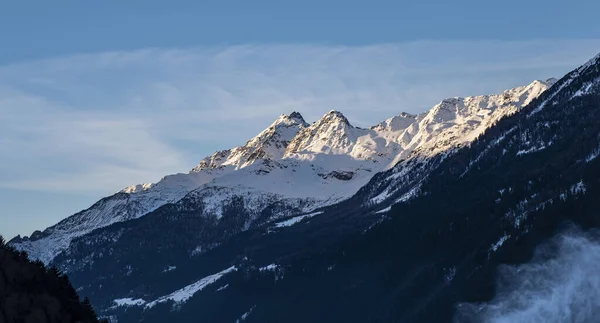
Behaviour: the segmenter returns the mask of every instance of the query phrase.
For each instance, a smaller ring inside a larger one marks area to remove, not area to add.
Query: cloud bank
[[[299,110],[310,123],[331,109],[341,110],[354,124],[368,126],[404,111],[415,113],[424,111],[445,97],[492,93],[540,79],[561,75],[590,58],[600,49],[600,40],[540,40],[512,42],[490,41],[438,41],[351,47],[327,45],[255,45],[177,49],[147,49],[73,55],[0,66],[0,156],[0,188],[11,189],[105,195],[132,184],[157,181],[165,174],[188,171],[203,157],[217,150],[241,144],[267,126],[280,114]]]
[[[532,323],[536,322],[557,323],[596,323],[600,314],[600,277],[597,272],[600,265],[600,236],[598,232],[588,233],[572,230],[539,247],[533,260],[529,263],[517,266],[501,266],[499,271],[497,295],[493,301],[483,304],[460,304],[456,323]]]

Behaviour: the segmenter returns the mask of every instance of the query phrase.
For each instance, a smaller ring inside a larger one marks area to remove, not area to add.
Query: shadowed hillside
[[[68,322],[94,323],[103,321],[99,321],[88,299],[81,300],[72,286],[67,276],[59,272],[55,267],[47,268],[40,262],[33,262],[29,260],[26,253],[16,251],[5,244],[5,240],[0,235],[0,323],[35,323]]]

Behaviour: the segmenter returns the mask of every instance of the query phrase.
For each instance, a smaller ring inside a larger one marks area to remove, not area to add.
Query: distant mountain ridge
[[[266,209],[277,203],[277,211],[260,222],[308,212],[350,198],[377,173],[414,159],[426,159],[469,143],[500,119],[519,110],[553,84],[554,80],[543,81],[535,81],[529,85],[508,90],[500,94],[446,99],[436,105],[429,111],[419,115],[402,113],[368,129],[354,127],[342,113],[332,110],[312,124],[308,124],[298,112],[280,116],[267,128],[242,146],[217,152],[205,158],[188,173],[166,176],[157,183],[130,186],[111,196],[102,199],[88,209],[71,216],[42,232],[38,231],[28,238],[15,238],[10,242],[14,247],[28,252],[31,257],[49,263],[60,253],[68,248],[72,240],[112,224],[132,220],[150,213],[167,204],[192,200],[203,205],[203,215],[221,218],[224,208],[234,197],[243,196],[247,199],[246,209],[253,214],[242,227],[249,228]],[[371,203],[379,203],[392,193],[388,190],[372,198]]]

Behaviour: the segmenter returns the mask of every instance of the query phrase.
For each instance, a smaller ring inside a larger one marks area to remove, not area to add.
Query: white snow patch
[[[495,244],[491,246],[490,251],[492,251],[496,252],[510,237],[510,235],[506,234],[500,238]]]
[[[270,272],[274,273],[275,282],[283,278],[284,276],[283,270],[281,270],[281,268],[279,265],[275,264],[272,264],[259,268],[260,273],[261,272]]]
[[[382,202],[388,198],[393,192],[388,189],[390,188],[388,188],[378,195],[374,197],[370,200],[371,203],[378,204]],[[394,177],[394,175],[391,176]]]
[[[98,318],[101,320],[106,320],[110,323],[118,323],[118,320],[116,315],[111,315],[109,316],[99,316]]]
[[[385,215],[381,217],[382,218],[376,221],[372,224],[366,229],[361,232],[364,234],[371,230],[372,229],[376,226],[382,223],[385,219]]]
[[[600,154],[600,147],[598,147],[587,156],[585,160],[586,160],[587,164],[588,163],[597,158]]]
[[[113,302],[117,307],[124,306],[140,306],[145,304],[147,302],[142,299],[124,298],[120,299],[117,299],[113,300]]]
[[[245,313],[237,320],[236,319],[236,323],[241,323],[241,322],[246,320],[248,316],[249,316],[256,306],[256,305],[252,307],[249,311]]]
[[[543,142],[541,145],[536,147],[532,147],[528,149],[524,150],[519,150],[516,154],[517,156],[521,156],[527,154],[533,153],[539,151],[540,151],[546,148],[546,146]]]
[[[270,265],[259,268],[259,271],[262,272],[269,271],[273,271],[277,270],[279,266],[276,264],[270,264]]]
[[[573,98],[584,95],[589,93],[589,91],[593,85],[595,83],[591,82],[585,86],[585,87],[578,90],[572,97]]]
[[[176,269],[178,267],[174,266],[169,266],[163,270],[163,273],[172,271]]]
[[[570,190],[571,194],[576,195],[581,194],[585,194],[587,190],[585,185],[582,181],[579,182],[571,186]]]
[[[279,228],[292,226],[302,221],[303,220],[324,213],[321,211],[317,212],[316,212],[291,218],[291,219],[286,220],[275,224],[275,227]]]
[[[489,148],[496,146],[500,143],[509,135],[516,130],[516,127],[513,127],[504,133],[496,139],[489,144],[488,147]]]
[[[227,285],[222,286],[215,291],[217,292],[222,291],[226,289],[227,287],[228,289],[229,284],[225,284]]]
[[[203,246],[198,246],[192,250],[190,254],[190,256],[194,256],[202,254],[204,250]]]
[[[184,303],[196,293],[200,291],[210,284],[212,284],[218,280],[223,276],[238,269],[234,265],[220,272],[206,277],[194,283],[172,293],[168,295],[160,297],[160,298],[145,305],[146,308],[151,308],[160,303],[170,301],[174,301],[176,307]]]
[[[509,210],[505,215],[513,220],[513,223],[515,228],[519,228],[522,222],[527,219],[529,212],[528,205],[529,207],[529,201],[527,198],[519,202],[514,210]]]
[[[395,201],[396,203],[405,202],[418,196],[419,191],[420,189],[420,185],[413,187],[412,189],[403,195],[398,199]]]
[[[374,213],[378,214],[385,213],[386,213],[390,211],[391,210],[391,206],[389,206],[385,208]]]

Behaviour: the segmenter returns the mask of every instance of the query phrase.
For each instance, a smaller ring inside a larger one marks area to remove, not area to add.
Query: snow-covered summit
[[[134,193],[139,192],[146,191],[152,188],[155,185],[152,183],[143,183],[145,184],[140,184],[129,186],[120,191],[126,193]]]
[[[371,129],[381,132],[382,131],[394,132],[401,131],[409,127],[413,123],[416,121],[417,115],[410,114],[403,111],[401,114],[388,119],[382,122],[375,126],[371,127]]]
[[[208,169],[223,168],[229,166],[237,169],[245,167],[261,159],[281,159],[289,143],[297,134],[301,130],[308,126],[299,112],[293,112],[288,115],[283,114],[276,119],[271,125],[246,143],[245,145],[231,149],[216,152],[202,160],[197,166],[192,169],[192,172],[197,172]]]
[[[131,186],[62,221],[34,238],[14,241],[13,246],[29,252],[30,256],[48,262],[69,246],[71,240],[94,230],[115,223],[137,218],[155,210],[165,204],[178,202],[193,192],[193,196],[203,199],[203,203],[218,219],[223,204],[235,196],[244,196],[248,208],[254,208],[266,201],[279,203],[282,211],[287,203],[304,213],[339,201],[353,195],[378,172],[391,168],[399,161],[417,157],[426,158],[472,141],[501,118],[516,112],[547,89],[552,82],[535,81],[528,85],[508,90],[500,94],[445,99],[428,111],[418,115],[402,113],[367,129],[354,127],[342,113],[332,109],[310,126],[298,112],[281,115],[268,127],[242,146],[216,152],[205,158],[189,172],[165,176],[155,184],[143,184]],[[272,216],[290,215],[288,210]]]
[[[301,130],[291,141],[285,153],[285,158],[300,158],[304,155],[309,154],[317,154],[321,153],[328,154],[347,154],[355,139],[362,134],[360,130],[352,126],[348,120],[342,113],[332,110],[310,126]]]
[[[528,85],[507,90],[499,94],[449,98],[443,100],[426,113],[417,116],[415,122],[405,129],[399,139],[404,151],[400,157],[404,158],[414,151],[424,155],[431,155],[439,153],[452,147],[464,144],[472,141],[500,119],[517,111],[528,104],[553,84],[553,80],[546,82],[536,80]]]
[[[288,118],[293,120],[299,124],[307,125],[307,124],[303,117],[299,112],[295,111],[294,111],[288,115],[287,116]]]

